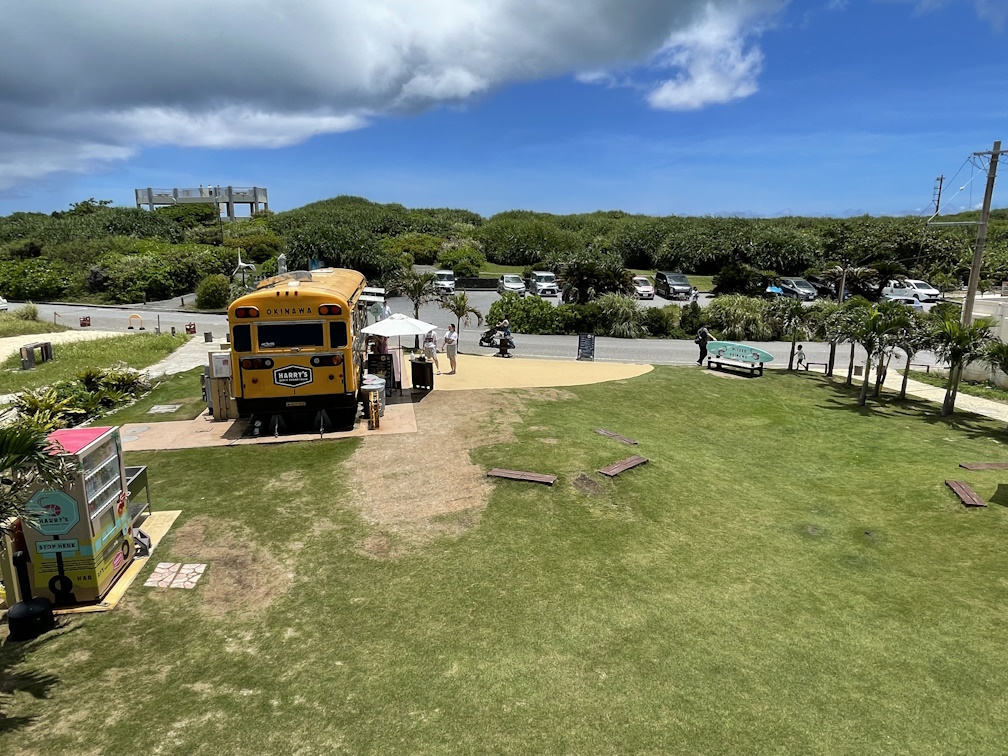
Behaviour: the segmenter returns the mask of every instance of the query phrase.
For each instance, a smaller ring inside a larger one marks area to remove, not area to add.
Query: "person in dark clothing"
[[[701,326],[697,333],[695,343],[699,346],[700,352],[699,358],[696,363],[701,366],[707,355],[707,343],[713,339],[709,331],[706,326]]]

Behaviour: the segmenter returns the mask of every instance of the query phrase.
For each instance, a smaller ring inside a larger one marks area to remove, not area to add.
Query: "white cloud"
[[[1,187],[59,171],[90,171],[108,160],[124,160],[146,146],[275,147],[297,143],[313,135],[357,129],[385,113],[414,111],[442,103],[464,101],[506,84],[590,71],[581,80],[606,81],[607,71],[623,70],[655,60],[676,70],[674,77],[656,87],[648,99],[656,108],[700,107],[753,93],[763,57],[757,48],[745,44],[747,24],[778,4],[770,0],[491,0],[216,0],[212,2],[140,3],[133,0],[105,0],[101,3],[68,3],[63,0],[0,0],[0,16],[7,34],[0,48],[0,149]]]
[[[665,45],[660,59],[664,64],[678,72],[674,78],[664,81],[649,94],[648,101],[655,108],[671,110],[695,110],[711,104],[721,104],[752,95],[758,88],[757,78],[762,69],[763,55],[757,46],[747,44],[747,25],[752,21],[748,18],[709,6],[703,18],[690,28],[672,34]]]

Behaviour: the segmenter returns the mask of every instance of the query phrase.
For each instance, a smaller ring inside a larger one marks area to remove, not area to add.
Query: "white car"
[[[455,294],[455,278],[452,270],[438,270],[434,272],[435,279],[434,284],[436,291],[440,294]]]
[[[906,279],[904,280],[890,280],[882,290],[882,295],[889,295],[899,297],[910,297],[922,302],[929,301],[934,302],[939,300],[940,292],[925,281],[913,279]]]
[[[507,292],[515,293],[522,297],[526,295],[527,291],[526,287],[521,277],[516,274],[505,274],[500,277],[498,283],[497,290],[499,294],[503,294]]]
[[[640,299],[654,299],[655,291],[653,286],[648,278],[643,276],[635,276],[632,280],[635,296]]]
[[[0,295],[0,312],[7,312],[9,307],[8,301]]]
[[[558,290],[555,276],[552,272],[544,271],[533,271],[530,281],[530,290],[534,295],[542,297],[553,297],[558,295]]]
[[[924,310],[923,304],[917,298],[904,296],[890,295],[883,295],[883,301],[894,301],[910,307],[916,311],[923,312]]]

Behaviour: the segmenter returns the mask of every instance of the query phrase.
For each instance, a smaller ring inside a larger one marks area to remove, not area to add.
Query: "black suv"
[[[688,299],[692,291],[692,285],[684,274],[664,271],[659,271],[655,274],[654,285],[655,293],[658,295],[670,300],[675,299]]]

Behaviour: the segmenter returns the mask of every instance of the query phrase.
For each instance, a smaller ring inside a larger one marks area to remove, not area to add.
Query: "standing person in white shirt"
[[[434,362],[437,374],[440,375],[440,369],[437,357],[437,343],[438,339],[436,329],[432,329],[424,336],[423,347],[423,351],[427,360]]]
[[[448,329],[444,337],[444,349],[448,357],[451,367],[449,375],[456,373],[456,364],[457,352],[458,334],[454,324],[449,324]]]
[[[387,300],[385,300],[383,305],[382,312],[382,320],[386,319],[392,315],[391,307],[388,304]]]

